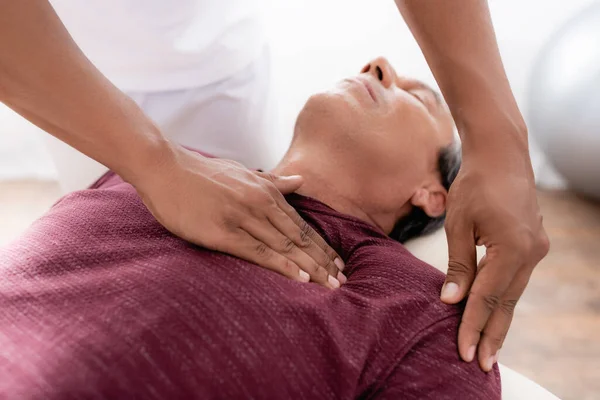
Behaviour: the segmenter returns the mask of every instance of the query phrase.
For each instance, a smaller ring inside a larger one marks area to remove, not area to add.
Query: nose
[[[372,75],[381,82],[381,83],[386,89],[392,86],[396,82],[397,78],[395,71],[386,58],[382,57],[378,57],[366,65],[361,71],[361,73],[367,73]]]

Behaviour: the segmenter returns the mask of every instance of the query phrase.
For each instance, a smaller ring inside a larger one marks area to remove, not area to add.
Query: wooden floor
[[[501,354],[501,362],[531,378],[565,400],[600,400],[600,204],[585,200],[567,192],[540,193],[539,199],[547,231],[551,240],[551,249],[549,254],[536,269],[525,293],[519,304],[511,330]]]
[[[500,357],[501,362],[537,382],[564,400],[600,400],[600,205],[588,201],[566,192],[540,193],[540,203],[545,219],[545,224],[552,243],[552,248],[547,258],[538,266],[524,295],[518,306],[512,328]],[[53,183],[20,182],[16,183],[0,183],[0,245],[7,243],[54,202],[58,197],[58,187]]]

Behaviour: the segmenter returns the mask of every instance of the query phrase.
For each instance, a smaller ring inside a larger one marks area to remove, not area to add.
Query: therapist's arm
[[[311,279],[328,287],[335,286],[338,269],[338,256],[315,231],[308,226],[285,200],[280,192],[295,191],[302,183],[302,177],[278,177],[250,172],[237,163],[223,160],[211,160],[197,155],[169,142],[135,103],[116,88],[90,63],[73,41],[48,2],[44,0],[0,0],[0,101],[51,134],[113,170],[136,187],[143,200],[158,221],[175,234],[194,243],[246,259],[300,281]]]
[[[500,56],[487,4],[485,0],[396,0],[396,4],[420,46],[450,108],[457,125],[463,146],[463,165],[449,193],[446,226],[449,245],[449,269],[441,297],[446,303],[456,303],[469,296],[459,331],[459,350],[463,360],[470,361],[476,356],[483,369],[490,370],[502,345],[512,319],[514,308],[525,288],[535,266],[547,254],[549,247],[537,201],[534,178],[528,148],[527,129],[508,82]],[[475,244],[487,246],[487,255],[477,266]]]

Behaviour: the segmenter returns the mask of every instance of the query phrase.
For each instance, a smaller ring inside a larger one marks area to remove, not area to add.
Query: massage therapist
[[[259,16],[258,0],[51,0],[0,0],[0,101],[57,138],[118,173],[135,187],[152,213],[170,232],[199,245],[234,255],[301,281],[322,282],[344,270],[343,260],[300,217],[282,196],[302,186],[302,176],[285,177],[250,172],[237,162],[204,158],[183,148],[189,146],[226,159],[235,159],[250,167],[259,166],[266,139],[260,136],[270,120],[265,96],[268,83],[268,54]],[[449,193],[446,226],[449,245],[449,269],[440,300],[454,304],[468,297],[458,336],[459,353],[465,361],[477,359],[482,366],[501,349],[516,305],[536,264],[548,253],[549,244],[538,205],[528,147],[527,128],[513,96],[500,57],[486,1],[396,0],[397,6],[421,48],[455,119],[462,141],[463,165]],[[475,245],[486,245],[487,256],[477,266]]]

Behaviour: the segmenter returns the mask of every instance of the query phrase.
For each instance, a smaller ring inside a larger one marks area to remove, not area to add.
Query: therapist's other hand
[[[549,241],[542,224],[542,218],[538,205],[532,168],[525,139],[524,143],[517,144],[505,143],[496,145],[489,143],[479,148],[463,143],[463,165],[449,192],[447,203],[447,217],[445,226],[449,247],[449,268],[441,296],[441,300],[452,305],[468,297],[459,330],[458,339],[459,353],[464,360],[470,362],[476,356],[482,369],[488,372],[498,359],[498,354],[510,326],[516,304],[525,289],[534,268],[549,250]],[[477,266],[476,245],[486,246],[486,255]]]
[[[242,258],[301,282],[313,281],[329,288],[338,288],[346,279],[341,273],[343,263],[337,254],[299,215],[286,201],[282,194],[294,192],[303,184],[300,176],[284,177],[252,172],[240,164],[229,160],[209,159],[179,147],[174,150],[168,162],[160,162],[158,167],[141,182],[133,182],[145,204],[157,220],[172,233],[195,244]]]

